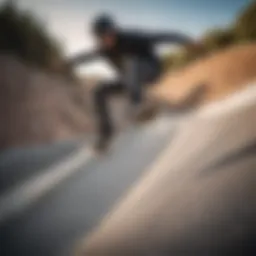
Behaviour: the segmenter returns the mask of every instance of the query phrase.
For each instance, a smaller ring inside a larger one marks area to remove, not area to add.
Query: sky
[[[152,30],[177,31],[183,32],[195,38],[199,38],[207,29],[215,27],[224,27],[229,25],[240,11],[252,1],[249,0],[15,0],[21,8],[29,10],[35,13],[44,23],[48,29],[63,45],[67,56],[71,56],[76,53],[83,50],[91,50],[94,46],[94,42],[90,32],[90,22],[98,13],[107,12],[114,16],[121,26],[129,28],[143,28]],[[87,74],[93,74],[101,73],[112,76],[112,71],[103,60],[80,68],[78,72]],[[4,1],[0,0],[0,3]]]

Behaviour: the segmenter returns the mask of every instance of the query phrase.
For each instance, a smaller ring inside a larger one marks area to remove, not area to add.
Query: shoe
[[[94,145],[94,151],[99,154],[101,154],[105,153],[109,149],[112,139],[112,135],[105,136],[101,135],[96,141]]]
[[[141,104],[134,106],[131,110],[131,117],[133,121],[140,122],[145,122],[150,120],[154,118],[157,112],[156,106],[155,108],[152,104]]]

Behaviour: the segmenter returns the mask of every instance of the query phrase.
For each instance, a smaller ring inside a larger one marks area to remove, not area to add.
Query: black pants
[[[140,104],[143,99],[143,90],[145,86],[154,83],[159,76],[161,72],[160,65],[156,62],[152,61],[148,61],[144,59],[138,58],[131,58],[126,61],[123,72],[119,80],[112,82],[108,82],[102,83],[97,86],[94,91],[94,102],[95,112],[97,119],[98,123],[98,127],[100,136],[107,136],[111,135],[113,131],[113,127],[111,119],[109,113],[108,104],[109,96],[126,92],[129,98],[132,105]]]

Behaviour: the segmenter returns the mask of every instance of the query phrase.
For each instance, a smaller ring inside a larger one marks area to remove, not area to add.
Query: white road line
[[[81,148],[68,157],[47,169],[41,171],[41,175],[34,177],[21,185],[19,185],[15,188],[13,188],[2,196],[0,198],[0,224],[9,218],[25,210],[39,199],[44,195],[73,174],[78,171],[81,166],[86,164],[95,154],[87,148]],[[163,133],[170,124],[169,119],[163,117],[155,120],[146,127],[144,134],[152,135],[155,133]]]
[[[198,116],[204,117],[211,118],[214,116],[226,115],[229,111],[233,111],[238,108],[240,109],[248,106],[255,103],[256,95],[256,82],[249,84],[242,90],[220,101],[214,102],[208,105],[207,105],[197,112]]]
[[[58,163],[48,169],[42,171],[41,175],[34,177],[30,180],[3,195],[0,199],[0,224],[8,218],[16,214],[21,212],[32,204],[52,189],[58,184],[66,179],[79,170],[79,166],[80,167],[88,162],[93,156],[93,152],[86,148],[81,148],[73,154],[65,159],[65,160]]]

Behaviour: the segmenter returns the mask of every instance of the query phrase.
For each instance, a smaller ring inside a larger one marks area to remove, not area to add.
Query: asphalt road
[[[77,141],[67,141],[63,142],[55,143],[51,145],[43,145],[31,147],[23,148],[10,149],[5,151],[0,154],[0,195],[22,182],[27,180],[31,176],[38,174],[51,166],[55,162],[61,161],[65,157],[73,152],[81,146],[81,142]]]
[[[88,157],[86,151],[75,153],[81,146],[79,142],[49,148],[50,156],[45,156],[46,148],[41,151],[44,160],[40,160],[40,153],[37,161],[19,175],[15,182],[15,187],[34,176],[44,175],[45,166],[49,166],[57,161],[73,168],[66,176],[59,175],[63,168],[47,169],[47,179],[28,190],[24,201],[22,188],[11,196],[13,184],[6,176],[5,202],[10,202],[9,214],[1,215],[1,196],[0,204],[0,226],[0,255],[25,255],[49,256],[70,255],[79,247],[78,255],[155,255],[159,256],[172,255],[255,255],[255,221],[256,209],[255,205],[256,131],[256,86],[226,102],[222,102],[186,117],[159,117],[156,121],[144,126],[131,127],[120,135],[108,155],[101,158]],[[12,178],[26,160],[21,156],[13,158],[9,151],[8,159],[2,156],[11,173]],[[80,164],[69,164],[63,159],[71,155]],[[32,203],[22,207],[30,198]],[[16,164],[9,159],[19,159]],[[86,161],[82,162],[84,152]]]
[[[127,191],[133,184],[147,169],[164,147],[171,142],[178,122],[176,118],[161,117],[145,126],[131,127],[119,135],[108,155],[100,158],[90,158],[71,175],[57,184],[35,200],[27,207],[9,216],[0,223],[0,254],[8,256],[17,255],[35,255],[39,256],[54,255],[70,255],[77,243],[82,237],[96,227],[106,214]],[[24,183],[32,177],[43,174],[45,169],[73,153],[81,147],[81,142],[69,142],[61,144],[30,149],[17,150],[4,153],[0,156],[1,192],[2,196],[12,192],[12,188]],[[11,203],[21,200],[19,193],[10,197]],[[83,148],[89,146],[85,144]]]
[[[256,255],[256,161],[256,89],[255,86],[230,99],[200,111],[179,129],[172,142],[165,150],[161,156],[121,202],[111,212],[94,232],[86,237],[78,255],[146,255],[155,255],[162,256],[173,255],[177,256],[192,255],[208,256],[227,255],[251,256]]]

